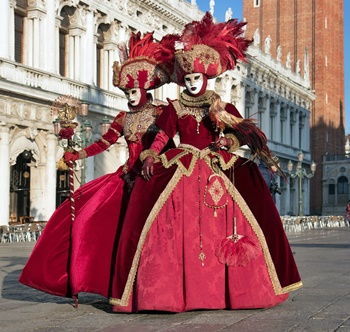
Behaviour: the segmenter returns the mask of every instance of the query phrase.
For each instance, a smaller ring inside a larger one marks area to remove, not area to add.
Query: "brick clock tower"
[[[323,156],[327,154],[345,154],[344,103],[344,33],[343,0],[243,0],[243,17],[247,22],[246,37],[253,37],[257,30],[260,36],[262,47],[266,38],[270,38],[271,48],[271,54],[272,58],[277,58],[277,48],[282,49],[281,62],[285,64],[289,61],[292,71],[300,71],[300,75],[306,75],[305,65],[309,68],[311,87],[316,96],[311,108],[310,123],[310,131],[311,155],[318,165],[315,175],[311,180],[311,197],[310,214],[322,214],[322,164]],[[306,48],[309,60],[305,62],[305,52]]]

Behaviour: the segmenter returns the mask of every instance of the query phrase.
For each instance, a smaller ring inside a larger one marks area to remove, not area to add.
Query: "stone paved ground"
[[[292,293],[287,301],[276,307],[268,309],[228,311],[224,310],[212,311],[196,311],[178,314],[160,313],[118,314],[112,313],[107,300],[96,295],[81,294],[79,308],[74,309],[72,300],[49,295],[30,288],[18,283],[18,277],[33,247],[33,243],[22,243],[0,244],[0,332],[36,331],[41,332],[71,331],[134,332],[159,331],[186,332],[198,331],[202,332],[231,331],[249,332],[316,331],[350,331],[350,227],[328,229],[314,229],[288,235],[304,284],[303,288]]]

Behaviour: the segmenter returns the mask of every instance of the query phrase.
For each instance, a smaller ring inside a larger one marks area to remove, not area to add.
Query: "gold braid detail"
[[[127,280],[121,299],[111,298],[109,299],[109,303],[113,305],[127,306],[129,301],[138,268],[143,247],[150,229],[155,219],[166,202],[170,195],[177,185],[181,179],[183,175],[179,168],[177,169],[166,187],[159,197],[157,201],[153,207],[146,221],[142,231],[137,245],[137,249],[133,259],[132,265]]]
[[[140,162],[144,162],[145,159],[150,156],[154,158],[155,159],[159,158],[158,157],[158,155],[156,151],[149,149],[147,149],[143,151],[140,154],[139,159],[142,161]]]
[[[292,285],[287,286],[282,288],[269,250],[267,244],[266,239],[255,217],[247,204],[237,189],[224,173],[222,175],[226,186],[232,198],[235,200],[241,211],[252,228],[258,239],[261,245],[267,268],[269,275],[275,294],[279,295],[287,293],[291,290],[296,290],[302,286],[302,282],[298,282]]]
[[[234,135],[230,133],[228,133],[224,135],[225,137],[226,138],[231,141],[231,143],[228,149],[228,152],[232,153],[238,150],[240,146],[240,143],[237,137]]]

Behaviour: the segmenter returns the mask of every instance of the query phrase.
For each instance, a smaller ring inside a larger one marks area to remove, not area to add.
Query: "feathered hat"
[[[176,46],[177,50],[175,54],[175,67],[173,79],[177,84],[183,84],[183,78],[186,74],[195,73],[200,73],[204,74],[209,78],[214,78],[226,71],[234,68],[238,59],[245,61],[246,54],[245,53],[249,45],[253,41],[243,37],[243,28],[247,22],[238,22],[237,19],[232,19],[225,22],[214,23],[211,13],[207,11],[201,21],[194,21],[186,25]]]
[[[173,72],[174,64],[175,41],[179,39],[179,36],[170,34],[163,37],[160,42],[154,42],[153,33],[146,33],[142,38],[140,32],[131,34],[128,47],[124,44],[118,45],[119,55],[121,64],[115,60],[113,67],[113,85],[123,90],[133,88],[141,88],[147,90],[157,88],[165,84],[170,82],[170,78]]]

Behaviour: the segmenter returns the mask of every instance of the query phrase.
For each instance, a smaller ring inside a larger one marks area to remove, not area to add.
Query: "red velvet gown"
[[[130,112],[122,112],[117,115],[107,133],[98,141],[85,149],[88,156],[95,155],[105,150],[123,134],[128,144],[129,157],[125,165],[119,167],[115,173],[107,174],[84,185],[75,192],[75,201],[76,217],[72,224],[70,212],[70,203],[67,199],[54,213],[48,222],[41,236],[35,246],[28,261],[23,270],[19,280],[23,284],[54,295],[70,297],[81,292],[87,292],[99,294],[109,297],[111,271],[113,270],[116,249],[120,230],[133,183],[142,166],[139,157],[142,150],[150,146],[158,130],[154,123],[161,110],[149,101],[141,108],[130,108]],[[169,142],[171,147],[175,146],[173,142]]]
[[[110,302],[115,312],[135,312],[145,310],[180,312],[197,309],[238,309],[271,307],[287,299],[288,292],[303,286],[277,210],[267,187],[255,163],[223,150],[213,152],[207,147],[218,138],[208,115],[208,107],[186,107],[175,101],[170,104],[157,121],[157,125],[171,138],[178,130],[181,143],[178,148],[172,149],[159,156],[161,161],[154,163],[154,174],[149,183],[141,178],[136,180],[125,218],[118,249]],[[236,232],[240,238],[236,245],[231,243],[232,248],[223,250],[224,240],[234,234],[234,222],[236,218]],[[150,149],[157,151],[164,144],[158,136]],[[225,110],[239,117],[238,112],[232,104],[225,104]],[[243,243],[247,243],[246,249],[238,250],[237,256],[231,253]]]

